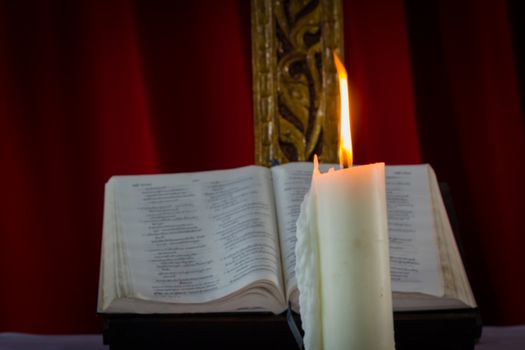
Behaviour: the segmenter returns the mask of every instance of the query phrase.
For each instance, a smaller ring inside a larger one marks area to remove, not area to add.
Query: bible
[[[249,166],[235,169],[190,173],[112,177],[106,184],[98,305],[98,312],[104,314],[175,314],[182,313],[263,312],[282,313],[290,304],[298,313],[298,292],[295,276],[295,261],[296,223],[302,201],[310,186],[313,167],[311,163],[289,163],[271,168]],[[386,181],[391,273],[394,311],[442,310],[476,308],[475,302],[443,202],[435,174],[430,165],[386,166]],[[323,164],[321,170],[338,166]]]

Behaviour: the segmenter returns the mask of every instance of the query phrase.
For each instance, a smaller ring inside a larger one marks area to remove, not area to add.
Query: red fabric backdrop
[[[207,170],[252,164],[254,160],[252,108],[249,1],[160,2],[0,2],[0,153],[2,196],[0,207],[0,330],[45,333],[73,333],[98,332],[101,322],[95,317],[104,183],[111,175]],[[525,138],[512,39],[506,3],[497,0],[426,2],[411,1],[349,0],[344,2],[346,55],[353,98],[356,162],[385,161],[389,164],[432,162],[440,178],[451,185],[474,289],[486,323],[525,323],[525,281],[525,231],[523,227]]]

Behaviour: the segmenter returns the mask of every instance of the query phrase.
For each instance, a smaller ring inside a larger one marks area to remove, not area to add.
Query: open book
[[[282,312],[291,304],[297,310],[298,292],[295,276],[295,261],[296,223],[302,201],[310,186],[313,165],[309,163],[291,163],[271,168],[251,166],[236,169],[193,173],[112,177],[106,185],[103,235],[98,303],[98,313],[170,313],[260,311]],[[391,271],[394,311],[425,310],[475,307],[475,301],[453,235],[434,172],[429,165],[386,166],[386,179]],[[320,168],[326,170],[332,165],[324,164]]]

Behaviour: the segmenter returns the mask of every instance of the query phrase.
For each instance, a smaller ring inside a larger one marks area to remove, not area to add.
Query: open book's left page
[[[265,309],[279,313],[285,305],[271,175],[267,168],[251,166],[240,169],[169,175],[126,176],[112,177],[106,190],[112,192],[115,219],[114,232],[103,235],[115,235],[119,267],[107,270],[117,271],[116,299],[134,299],[137,305],[146,302],[178,305],[176,309],[153,308],[154,312],[169,312],[234,311],[240,309]],[[118,305],[129,309],[129,300],[124,303],[114,302],[114,311],[132,311],[119,309]]]

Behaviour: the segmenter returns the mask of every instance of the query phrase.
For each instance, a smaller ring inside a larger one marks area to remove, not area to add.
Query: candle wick
[[[340,152],[340,162],[341,168],[348,168],[350,167],[352,162],[351,161],[347,152],[341,151]]]

